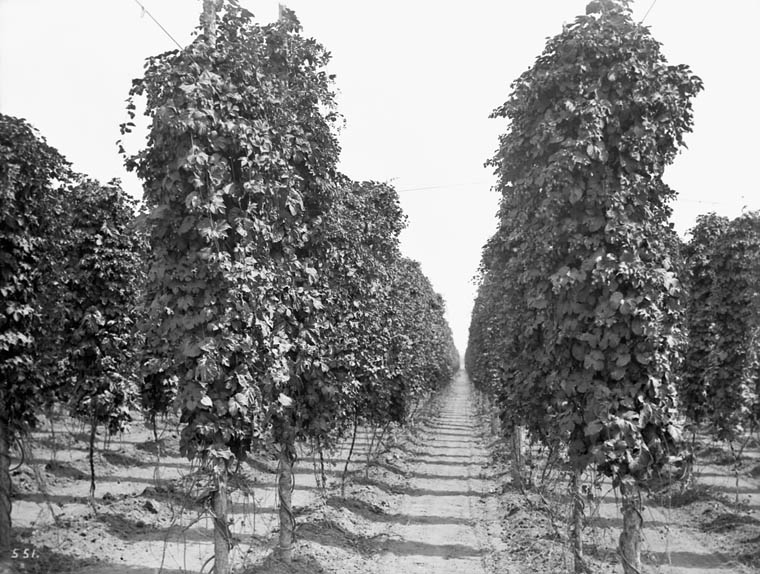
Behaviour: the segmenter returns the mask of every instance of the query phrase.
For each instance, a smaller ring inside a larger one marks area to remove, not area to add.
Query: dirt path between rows
[[[359,428],[344,490],[340,486],[349,446],[345,444],[325,456],[324,480],[318,480],[320,460],[305,447],[295,471],[294,511],[297,517],[296,561],[289,566],[276,561],[277,515],[274,462],[256,457],[244,466],[238,491],[230,496],[236,574],[554,574],[571,571],[572,559],[568,550],[567,475],[560,464],[543,477],[544,459],[536,453],[524,490],[512,483],[509,446],[491,426],[492,407],[475,391],[463,370],[442,392],[422,402],[411,424],[395,429],[379,449],[373,429]],[[13,565],[19,574],[198,574],[213,554],[213,522],[187,484],[192,469],[178,451],[178,429],[170,422],[161,432],[162,455],[158,461],[152,432],[136,423],[129,432],[98,448],[98,483],[94,508],[87,502],[89,484],[86,441],[82,431],[62,417],[33,433],[34,452],[23,462],[15,459],[13,519],[17,548],[35,551],[32,559],[19,558]],[[643,556],[645,574],[743,574],[760,570],[760,455],[753,451],[742,466],[739,487],[741,505],[734,504],[733,475],[719,444],[703,446],[697,486],[666,500],[645,499]],[[616,549],[621,523],[618,499],[603,481],[588,504],[584,541],[586,556],[595,574],[620,573]]]
[[[411,573],[453,573],[483,574],[487,572],[486,559],[491,550],[487,546],[488,537],[481,531],[489,525],[489,517],[494,523],[499,519],[488,515],[492,510],[487,503],[488,493],[493,486],[481,471],[489,458],[474,410],[471,386],[464,373],[460,371],[442,402],[440,413],[419,433],[419,449],[407,462],[413,470],[408,475],[408,486],[398,502],[399,520],[391,525],[387,533],[389,541],[385,550],[376,560],[376,571],[381,574]]]

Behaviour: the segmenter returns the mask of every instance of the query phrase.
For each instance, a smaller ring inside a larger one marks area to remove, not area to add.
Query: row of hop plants
[[[571,538],[575,572],[587,571],[582,538],[584,503],[582,476],[589,471],[608,477],[621,494],[623,523],[618,552],[625,574],[641,573],[641,492],[682,462],[676,384],[685,339],[684,312],[686,293],[679,277],[679,241],[669,221],[674,193],[662,180],[664,168],[672,162],[692,125],[692,100],[703,84],[686,66],[669,66],[647,27],[633,21],[628,0],[602,0],[589,3],[586,12],[549,41],[534,65],[513,83],[511,97],[492,114],[510,122],[489,165],[494,167],[501,196],[497,230],[483,250],[479,289],[471,320],[466,367],[477,387],[496,399],[507,438],[526,430],[532,440],[563,457],[572,495]]]
[[[228,518],[231,477],[250,456],[261,455],[277,459],[280,524],[279,553],[288,562],[292,556],[294,521],[291,496],[300,443],[314,445],[321,452],[337,445],[360,425],[378,428],[405,423],[423,397],[443,387],[459,366],[443,303],[417,263],[400,255],[398,237],[406,222],[395,190],[386,183],[352,181],[337,170],[340,151],[335,132],[340,120],[335,105],[327,51],[313,39],[303,37],[297,17],[284,8],[277,22],[262,26],[235,1],[205,1],[197,38],[189,46],[148,59],[143,77],[132,83],[123,135],[132,131],[138,102],[144,102],[150,130],[144,148],[130,155],[119,143],[127,166],[143,181],[144,195],[139,211],[116,181],[103,185],[73,173],[67,161],[24,121],[2,115],[0,146],[3,187],[3,263],[0,287],[6,303],[0,324],[0,551],[11,548],[9,450],[38,423],[41,408],[60,403],[91,426],[91,491],[94,495],[94,436],[99,425],[114,433],[123,430],[139,407],[150,421],[172,412],[180,415],[180,450],[206,478],[215,528],[215,572],[229,573],[233,547]]]
[[[688,339],[679,386],[679,403],[692,434],[692,449],[698,433],[703,432],[727,444],[733,457],[736,487],[736,502],[739,495],[739,473],[742,454],[760,425],[760,212],[746,212],[733,220],[711,213],[700,216],[682,250],[689,295],[685,318]]]
[[[122,432],[132,419],[139,380],[139,345],[142,338],[135,324],[143,277],[144,242],[135,226],[135,201],[124,192],[116,179],[105,185],[74,172],[67,160],[24,120],[0,114],[0,174],[3,212],[0,228],[2,251],[0,282],[3,304],[0,320],[0,540],[3,560],[11,542],[11,503],[10,452],[21,444],[38,422],[42,412],[63,411],[83,422],[89,430],[90,495],[95,496],[95,445],[97,428],[104,427],[111,433]]]

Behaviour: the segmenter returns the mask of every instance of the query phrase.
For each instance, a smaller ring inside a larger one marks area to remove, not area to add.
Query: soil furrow
[[[382,574],[411,573],[451,573],[486,574],[485,563],[489,550],[480,530],[484,522],[484,502],[489,486],[481,474],[482,465],[488,461],[487,452],[479,432],[470,394],[471,388],[464,373],[460,373],[452,384],[435,419],[422,430],[419,450],[415,457],[414,472],[410,474],[408,488],[399,500],[399,513],[423,518],[415,521],[402,521],[391,524],[388,530],[388,544],[377,562],[377,571]]]

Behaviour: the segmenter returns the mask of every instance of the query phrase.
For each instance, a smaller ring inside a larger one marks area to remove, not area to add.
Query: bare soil
[[[318,462],[306,447],[296,468],[294,502],[297,518],[295,561],[286,565],[276,559],[277,515],[273,461],[259,459],[243,466],[234,484],[232,523],[235,544],[232,554],[237,574],[298,573],[395,574],[399,573],[550,574],[572,571],[567,542],[569,509],[565,473],[539,453],[529,459],[532,487],[520,489],[510,480],[508,448],[491,432],[490,415],[463,372],[458,374],[450,386],[426,407],[409,428],[395,429],[368,467],[366,457],[373,433],[365,428],[359,432],[343,496],[339,484],[348,449],[347,444],[326,459],[323,486]],[[15,460],[13,517],[17,555],[12,564],[17,573],[137,574],[210,572],[213,528],[203,481],[178,451],[178,429],[170,423],[162,423],[157,444],[151,431],[136,423],[130,432],[98,447],[96,496],[90,502],[86,432],[68,419],[58,418],[48,422],[31,438],[25,461]],[[739,503],[736,498],[734,469],[721,445],[702,443],[694,485],[686,489],[674,488],[645,499],[644,571],[653,574],[743,574],[760,571],[760,462],[756,444],[749,448],[739,468]],[[591,572],[622,572],[615,552],[620,529],[619,496],[603,481],[589,475],[585,551]]]

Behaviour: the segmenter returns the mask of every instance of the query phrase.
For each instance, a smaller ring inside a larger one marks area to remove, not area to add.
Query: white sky
[[[464,351],[481,246],[494,229],[497,195],[490,190],[494,178],[483,165],[497,147],[497,137],[507,126],[501,121],[487,119],[490,111],[508,98],[510,83],[529,67],[543,49],[546,37],[560,33],[562,24],[585,12],[586,0],[399,1],[289,0],[306,30],[334,54],[329,71],[336,74],[340,110],[347,122],[341,133],[342,152],[341,169],[352,178],[394,182],[410,222],[401,239],[404,253],[422,262],[423,269],[447,301],[450,322],[460,351]],[[141,196],[140,182],[124,171],[115,144],[131,79],[140,75],[145,57],[175,48],[171,41],[132,0],[0,0],[0,112],[28,119],[80,171],[104,181],[119,176],[130,194]],[[692,226],[697,215],[711,210],[733,218],[745,207],[760,209],[756,171],[760,121],[755,102],[758,98],[760,0],[658,0],[646,19],[671,64],[688,64],[705,81],[705,90],[695,101],[695,131],[686,138],[689,148],[666,173],[666,181],[681,194],[674,207],[676,228],[682,233]],[[200,12],[201,0],[140,0],[183,46],[190,40]],[[277,14],[276,0],[240,0],[263,21],[271,21]],[[636,19],[642,19],[652,0],[637,0],[633,6]],[[131,141],[132,152],[140,141]]]

